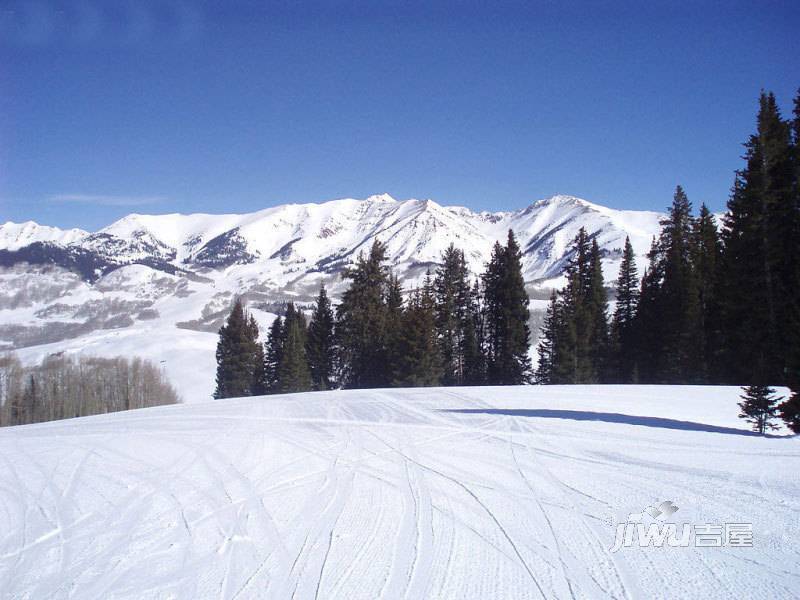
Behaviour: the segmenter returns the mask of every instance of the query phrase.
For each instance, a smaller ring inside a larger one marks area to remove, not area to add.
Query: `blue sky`
[[[695,205],[706,201],[715,211],[723,208],[745,140],[753,130],[759,89],[774,90],[786,114],[800,84],[800,3],[786,2],[435,2],[253,2],[0,0],[0,221],[32,219],[53,225],[97,228],[129,212],[245,212],[280,203],[364,196],[382,192],[489,210],[514,209],[555,193],[569,193],[618,208],[663,209],[676,184],[681,182]]]

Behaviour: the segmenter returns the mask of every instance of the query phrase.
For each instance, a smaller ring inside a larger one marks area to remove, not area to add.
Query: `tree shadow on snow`
[[[768,437],[772,438],[785,437],[767,434],[763,435],[756,432],[728,427],[724,427],[695,422],[655,417],[638,416],[615,413],[569,410],[539,409],[520,409],[467,408],[463,409],[440,409],[444,412],[471,414],[504,415],[518,417],[529,417],[548,418],[581,421],[596,421],[689,431],[697,431],[747,436]]]

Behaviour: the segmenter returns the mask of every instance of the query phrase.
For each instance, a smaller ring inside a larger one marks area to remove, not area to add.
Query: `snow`
[[[80,229],[63,230],[58,228],[38,224],[33,221],[28,221],[21,223],[16,223],[9,221],[0,226],[0,249],[13,251],[36,242],[54,242],[68,244],[79,240],[89,234],[85,231]]]
[[[342,391],[227,400],[157,408],[0,430],[0,588],[8,598],[661,598],[794,597],[799,583],[800,439],[751,436],[738,418],[736,387],[576,386]],[[680,508],[677,514],[695,524],[753,523],[753,547],[631,547],[612,552],[616,525],[630,513],[666,499]]]
[[[535,244],[537,252],[523,257],[524,274],[528,281],[556,276],[563,265],[564,255],[580,227],[585,227],[607,251],[621,250],[626,235],[630,235],[642,267],[652,236],[658,232],[660,215],[654,212],[613,210],[572,196],[560,195],[537,201],[526,208],[514,212],[476,213],[462,207],[444,207],[431,200],[411,199],[400,201],[385,193],[360,200],[349,198],[316,203],[278,205],[249,214],[172,214],[154,215],[130,214],[97,232],[134,244],[117,259],[143,259],[143,241],[164,259],[169,248],[176,253],[172,263],[182,268],[191,268],[191,260],[208,242],[227,232],[237,229],[249,253],[258,258],[253,266],[260,277],[284,285],[297,281],[299,276],[317,273],[316,264],[335,255],[352,260],[376,238],[386,243],[390,261],[403,273],[417,263],[437,262],[450,242],[465,250],[469,266],[479,273],[489,258],[494,241],[505,239],[508,229],[514,229],[524,250]],[[0,227],[0,248],[16,249],[32,241],[45,240],[80,246],[102,252],[102,246],[109,243],[104,237],[94,238],[79,230],[62,231],[33,223],[15,224],[10,222]],[[413,282],[421,279],[423,272],[410,275]],[[613,257],[603,263],[610,268],[616,264]],[[289,245],[286,255],[274,256]],[[119,247],[109,246],[115,253],[123,252]],[[610,281],[617,273],[608,272]]]

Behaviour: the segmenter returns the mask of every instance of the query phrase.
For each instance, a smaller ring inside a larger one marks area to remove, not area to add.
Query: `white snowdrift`
[[[618,386],[577,386],[349,391],[241,399],[164,407],[0,430],[0,597],[9,598],[664,598],[791,597],[799,590],[800,439],[752,437],[736,417],[738,388]],[[665,499],[675,503],[683,520],[696,524],[752,523],[753,547],[630,547],[611,553],[617,521]]]

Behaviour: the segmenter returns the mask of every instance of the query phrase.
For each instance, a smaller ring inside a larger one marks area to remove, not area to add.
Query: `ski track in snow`
[[[257,598],[634,598],[795,597],[800,586],[800,477],[800,439],[737,435],[734,430],[700,431],[663,426],[664,417],[722,428],[743,428],[735,416],[738,389],[629,386],[577,386],[569,388],[466,388],[329,392],[242,399],[157,408],[0,430],[0,598],[193,598],[234,599]],[[753,523],[753,548],[627,548],[611,553],[619,517],[664,500],[672,500],[691,523]],[[597,419],[569,418],[577,411],[598,413]],[[607,420],[607,413],[638,418]],[[645,416],[661,417],[648,425]]]

